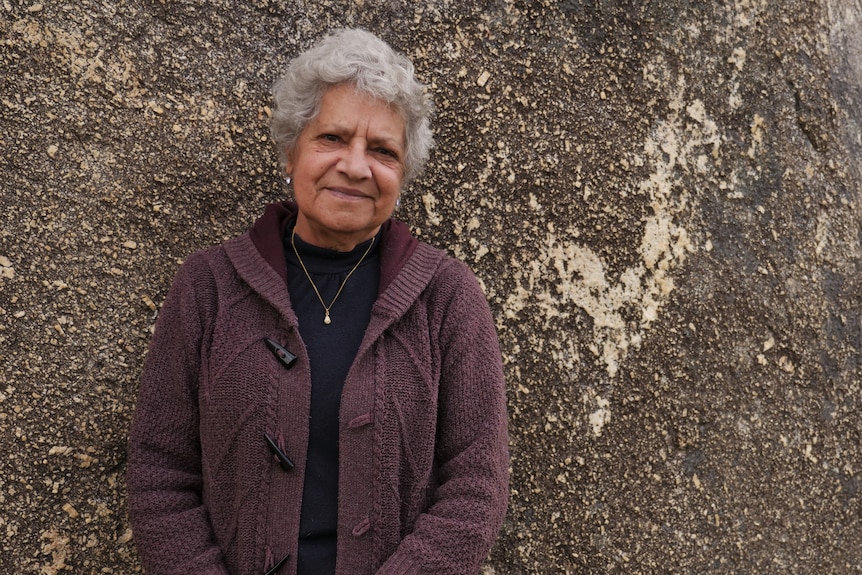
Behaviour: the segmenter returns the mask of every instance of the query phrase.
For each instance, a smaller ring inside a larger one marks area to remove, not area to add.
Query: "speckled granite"
[[[408,190],[398,214],[428,240],[467,260],[481,278],[497,319],[510,387],[512,478],[511,513],[487,564],[486,574],[674,573],[845,574],[862,572],[862,87],[862,4],[859,0],[611,1],[433,1],[143,0],[52,2],[3,0],[0,11],[0,450],[0,573],[139,573],[124,505],[124,444],[142,360],[155,316],[179,261],[192,250],[241,232],[267,204],[285,194],[266,129],[268,88],[286,61],[333,26],[364,26],[409,54],[437,100],[437,147],[425,176]]]

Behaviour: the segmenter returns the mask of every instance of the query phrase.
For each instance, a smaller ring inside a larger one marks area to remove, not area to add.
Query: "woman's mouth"
[[[359,200],[369,198],[366,194],[361,191],[354,188],[344,187],[328,187],[327,190],[332,194],[340,198],[347,200]]]

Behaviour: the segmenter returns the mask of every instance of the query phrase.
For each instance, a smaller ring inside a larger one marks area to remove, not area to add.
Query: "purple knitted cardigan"
[[[189,257],[181,266],[160,314],[145,364],[130,436],[127,481],[131,522],[142,562],[148,575],[262,575],[287,558],[276,571],[280,575],[295,575],[311,384],[307,357],[285,283],[281,231],[295,213],[294,204],[271,205],[249,233]],[[464,264],[411,237],[405,225],[391,220],[385,224],[381,245],[381,288],[365,336],[346,380],[341,401],[337,574],[476,574],[505,517],[508,494],[507,420],[502,366],[492,317],[477,280]],[[265,345],[267,337],[299,356],[288,370]],[[296,466],[292,470],[278,464],[263,435],[271,437]]]

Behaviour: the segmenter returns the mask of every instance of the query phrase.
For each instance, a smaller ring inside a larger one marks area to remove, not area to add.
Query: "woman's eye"
[[[384,148],[379,148],[375,151],[380,154],[388,156],[394,159],[398,159],[398,155],[394,151]]]
[[[336,142],[341,140],[340,139],[337,135],[331,134],[322,134],[321,139],[332,142]]]

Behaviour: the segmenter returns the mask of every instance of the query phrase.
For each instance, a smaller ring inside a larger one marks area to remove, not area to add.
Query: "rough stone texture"
[[[513,453],[511,513],[487,566],[487,573],[857,573],[862,571],[862,278],[862,3],[858,0],[738,0],[723,2],[602,0],[480,1],[129,0],[72,2],[4,0],[0,6],[0,222],[0,573],[139,573],[124,506],[124,444],[139,374],[154,318],[179,261],[192,250],[241,232],[267,203],[285,194],[267,134],[268,88],[286,61],[333,26],[359,25],[376,32],[410,55],[438,102],[438,145],[425,177],[411,188],[399,213],[421,236],[468,261],[482,279],[498,322],[508,375]]]

